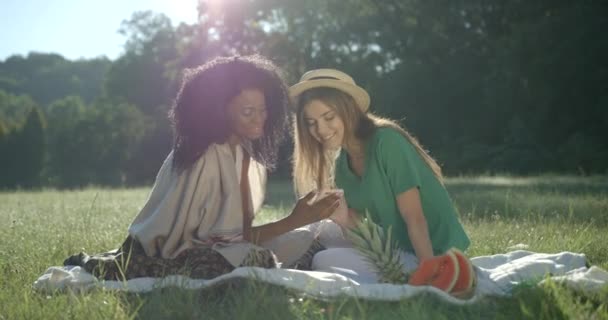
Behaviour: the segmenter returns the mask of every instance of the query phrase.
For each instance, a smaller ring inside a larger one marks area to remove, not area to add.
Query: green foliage
[[[92,106],[87,106],[77,97],[67,97],[53,103],[49,108],[49,117],[50,127],[48,140],[49,146],[49,156],[47,177],[51,185],[62,187],[75,187],[87,184],[114,185],[124,184],[126,179],[126,167],[142,137],[144,130],[144,117],[140,111],[132,105],[106,100],[98,100]]]
[[[231,50],[243,52],[258,51],[275,58],[288,72],[290,82],[295,82],[303,71],[319,67],[334,67],[347,70],[372,94],[372,110],[403,121],[439,159],[448,173],[477,172],[511,172],[525,174],[545,171],[596,173],[606,172],[605,157],[608,147],[600,128],[607,127],[605,86],[608,66],[603,58],[608,52],[608,40],[595,37],[597,31],[608,27],[605,17],[606,7],[599,1],[565,3],[512,1],[498,4],[479,1],[453,1],[449,3],[416,0],[379,2],[361,0],[344,2],[257,0],[245,4],[237,1],[222,5],[204,1],[198,10],[202,19],[198,33],[208,46],[198,44],[190,48],[200,56],[209,51],[224,53]],[[204,36],[214,34],[214,39]]]
[[[122,100],[136,107],[144,115],[141,120],[143,124],[142,131],[137,144],[131,146],[131,150],[123,150],[129,153],[125,181],[130,184],[150,183],[171,148],[172,140],[172,132],[167,119],[168,109],[176,93],[180,78],[181,70],[177,70],[176,64],[179,56],[178,49],[181,43],[176,31],[172,26],[170,20],[164,15],[147,11],[134,13],[130,20],[122,22],[121,33],[126,36],[125,53],[115,61],[109,71],[105,81],[105,91],[107,96],[118,101]]]
[[[7,130],[10,131],[23,125],[26,120],[26,118],[32,109],[36,107],[36,103],[28,96],[24,95],[15,95],[11,93],[0,90],[0,121],[5,125]]]
[[[18,95],[28,95],[41,106],[45,106],[53,101],[69,95],[79,95],[88,103],[101,94],[103,79],[111,63],[107,58],[100,58],[85,60],[70,61],[57,54],[31,53],[26,57],[16,55],[9,57],[4,61],[0,61],[0,89]]]
[[[147,11],[134,13],[130,20],[122,22],[121,33],[128,37],[125,46],[125,53],[114,62],[110,68],[104,83],[106,96],[116,99],[123,99],[128,103],[135,105],[143,112],[147,114],[153,114],[156,108],[169,105],[175,93],[169,75],[168,65],[177,58],[177,40],[169,19],[165,16]]]
[[[96,182],[105,185],[111,185],[124,184],[126,180],[126,174],[125,169],[129,160],[133,157],[135,150],[141,140],[144,133],[144,117],[141,111],[134,106],[124,103],[117,103],[113,101],[106,101],[100,100],[93,106],[95,113],[88,128],[90,129],[90,140],[95,148],[95,153],[98,160],[94,164],[93,168],[97,173]]]
[[[293,84],[307,69],[325,67],[344,69],[372,94],[372,111],[401,121],[442,164],[446,173],[452,175],[484,172],[526,174],[557,172],[584,174],[602,174],[608,171],[608,140],[604,138],[608,120],[608,96],[605,85],[608,81],[608,37],[598,37],[598,32],[608,29],[607,8],[602,0],[565,2],[516,0],[497,3],[484,1],[434,1],[412,0],[378,2],[369,0],[333,1],[261,0],[211,1],[201,0],[198,6],[199,20],[196,24],[174,26],[166,16],[146,11],[135,13],[121,25],[120,31],[125,37],[124,53],[114,62],[104,58],[70,61],[56,54],[32,53],[25,57],[16,55],[0,62],[0,119],[9,133],[23,126],[31,108],[37,104],[48,116],[48,105],[67,96],[79,96],[83,103],[90,106],[101,97],[116,104],[125,103],[139,109],[144,123],[140,139],[119,159],[128,159],[125,179],[108,179],[133,184],[150,183],[171,146],[171,134],[166,115],[180,82],[183,69],[196,66],[218,55],[261,53],[273,59],[286,71],[285,78]],[[289,176],[291,146],[289,142],[281,149],[280,175]],[[96,175],[79,172],[68,185],[97,183]],[[75,142],[69,153],[54,159],[67,158],[76,153],[83,153],[85,143]],[[49,132],[60,132],[61,128],[53,128],[54,121],[49,121]]]
[[[26,96],[16,96],[0,91],[0,138],[0,188],[31,187],[36,187],[40,185],[40,180],[44,165],[46,153],[45,132],[46,122],[42,113],[31,99]]]
[[[17,183],[21,186],[28,188],[40,186],[41,173],[42,173],[44,166],[46,151],[46,138],[45,133],[46,123],[43,115],[38,108],[33,108],[28,115],[25,124],[18,134],[14,143],[20,148],[15,154],[15,174],[18,174]]]

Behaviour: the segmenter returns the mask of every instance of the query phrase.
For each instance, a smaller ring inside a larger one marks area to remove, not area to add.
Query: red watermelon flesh
[[[458,280],[459,268],[458,260],[452,252],[447,252],[446,254],[439,256],[427,259],[421,262],[418,268],[410,276],[408,284],[417,286],[424,285],[432,286],[447,292],[451,291]]]
[[[472,264],[470,260],[459,250],[455,248],[449,249],[454,255],[457,259],[459,267],[460,272],[457,279],[456,283],[452,289],[452,293],[458,295],[469,292],[474,289],[474,285],[476,280],[476,275]]]

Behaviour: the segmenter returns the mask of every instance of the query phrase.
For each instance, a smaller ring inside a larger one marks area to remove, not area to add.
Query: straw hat
[[[303,92],[314,88],[327,87],[336,89],[348,94],[354,99],[360,109],[365,112],[369,109],[370,99],[369,94],[362,88],[356,85],[356,84],[352,77],[341,71],[333,69],[317,69],[306,72],[301,78],[299,82],[289,88],[289,93],[292,99],[296,100]]]

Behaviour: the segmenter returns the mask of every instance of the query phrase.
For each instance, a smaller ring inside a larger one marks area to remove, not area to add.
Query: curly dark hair
[[[187,70],[183,81],[169,115],[174,130],[173,157],[173,167],[180,171],[189,168],[207,149],[212,143],[225,143],[232,133],[227,114],[227,106],[230,100],[246,89],[258,89],[264,93],[267,110],[267,117],[264,127],[264,135],[259,139],[252,141],[253,150],[251,156],[270,170],[276,167],[278,147],[284,136],[288,125],[287,114],[289,99],[287,86],[280,73],[279,68],[266,58],[259,55],[218,57],[196,68]]]

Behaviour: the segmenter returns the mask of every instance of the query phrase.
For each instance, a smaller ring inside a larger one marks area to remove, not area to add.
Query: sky
[[[50,53],[58,53],[69,59],[89,58],[105,56],[111,59],[117,58],[122,52],[122,47],[126,40],[118,31],[123,20],[129,19],[134,11],[150,10],[168,15],[175,27],[181,22],[192,23],[196,22],[197,17],[196,6],[197,0],[100,0],[96,1],[88,0],[0,0],[0,61],[14,54],[26,55],[32,51]]]

